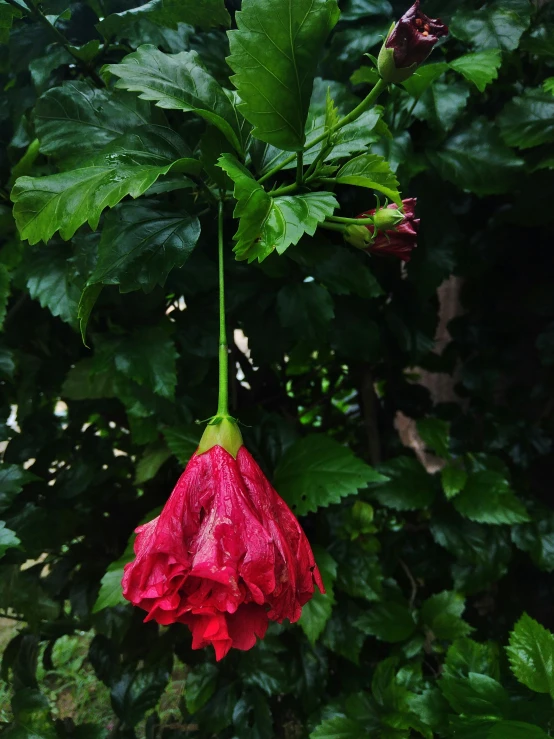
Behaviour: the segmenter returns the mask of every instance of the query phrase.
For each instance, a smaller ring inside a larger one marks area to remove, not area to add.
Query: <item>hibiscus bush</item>
[[[12,739],[178,739],[185,737],[235,739],[434,739],[544,739],[554,733],[554,510],[550,482],[554,474],[554,283],[552,190],[554,183],[554,4],[536,0],[427,0],[423,6],[380,0],[161,0],[0,0],[1,147],[0,382],[3,439],[0,473],[0,619],[18,627],[5,647],[0,668],[12,701],[2,732]],[[90,647],[79,663],[88,691],[109,694],[111,719],[86,722],[53,700],[43,675],[60,667],[61,644],[82,633]]]

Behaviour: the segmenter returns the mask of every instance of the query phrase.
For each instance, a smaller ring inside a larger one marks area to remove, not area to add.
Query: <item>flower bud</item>
[[[344,239],[353,246],[360,249],[366,249],[370,244],[372,240],[372,235],[366,226],[360,225],[348,225],[343,232]]]
[[[382,47],[378,57],[378,71],[383,80],[388,83],[399,83],[409,78],[427,58],[440,37],[448,35],[448,27],[439,19],[431,19],[419,10],[419,0],[416,0],[412,6],[391,29]]]

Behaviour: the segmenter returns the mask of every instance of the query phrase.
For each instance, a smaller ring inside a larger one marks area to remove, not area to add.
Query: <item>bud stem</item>
[[[374,225],[374,216],[363,218],[354,218],[335,216],[327,216],[325,221],[330,221],[338,223],[348,224],[363,225]]]
[[[225,315],[224,261],[223,260],[223,203],[220,199],[218,209],[218,259],[219,281],[219,321],[220,325],[219,344],[219,390],[217,416],[225,417],[229,416],[228,403],[228,352]]]

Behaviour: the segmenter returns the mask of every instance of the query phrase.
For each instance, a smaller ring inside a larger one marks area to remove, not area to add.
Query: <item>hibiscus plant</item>
[[[175,0],[0,0],[2,235],[0,250],[0,384],[4,442],[0,474],[0,615],[8,625],[1,670],[12,705],[3,706],[4,734],[14,739],[129,738],[316,739],[409,738],[544,739],[554,731],[554,616],[554,508],[547,483],[552,471],[554,328],[551,190],[554,136],[554,8],[538,0],[391,3],[387,0]],[[106,722],[55,697],[60,644],[72,639],[83,650],[79,669],[103,685],[113,718]]]

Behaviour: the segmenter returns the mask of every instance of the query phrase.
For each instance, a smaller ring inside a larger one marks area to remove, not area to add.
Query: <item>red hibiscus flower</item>
[[[448,35],[448,27],[439,19],[432,19],[425,15],[419,8],[420,2],[416,0],[412,6],[400,19],[390,32],[380,52],[378,62],[379,71],[385,82],[400,82],[406,79],[427,59],[439,38]]]
[[[416,198],[403,199],[403,218],[392,230],[386,229],[381,230],[379,221],[385,225],[387,218],[386,210],[391,209],[397,209],[398,205],[394,204],[387,205],[387,209],[373,209],[358,215],[358,219],[372,216],[376,216],[375,227],[371,225],[365,226],[372,235],[376,226],[377,230],[377,236],[365,247],[366,251],[372,254],[391,254],[406,262],[410,260],[412,251],[417,245],[417,234],[420,220],[414,217]]]
[[[222,421],[221,426],[227,423],[235,443],[205,443],[206,434],[217,435],[221,429],[209,427],[197,452],[193,455],[159,517],[136,529],[135,560],[126,565],[122,584],[125,598],[148,612],[145,621],[154,620],[161,624],[184,623],[191,629],[193,650],[213,644],[217,660],[222,659],[232,647],[242,650],[253,648],[257,637],[263,638],[270,620],[281,622],[287,617],[292,623],[299,619],[302,607],[313,595],[315,582],[323,593],[323,584],[309,544],[295,516],[270,484],[257,464],[242,443],[238,429],[232,421]]]

